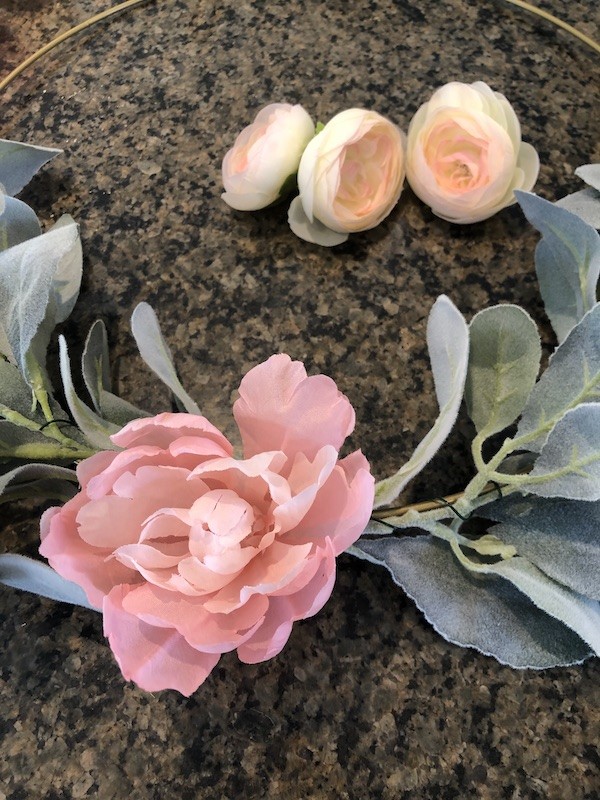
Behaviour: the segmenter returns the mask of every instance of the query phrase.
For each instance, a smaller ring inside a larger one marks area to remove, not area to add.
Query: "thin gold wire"
[[[0,90],[4,89],[19,75],[28,67],[60,44],[97,23],[110,17],[118,13],[142,4],[149,0],[127,0],[119,4],[93,16],[61,34],[35,52],[27,58],[6,76],[0,83]]]
[[[4,89],[19,75],[28,67],[60,44],[97,23],[118,13],[142,4],[149,0],[128,0],[91,17],[61,34],[27,58],[5,77],[0,83],[0,90]],[[598,53],[600,53],[600,44],[573,26],[563,21],[557,17],[522,0],[503,0],[510,4],[521,8],[539,17],[564,30],[580,40]]]

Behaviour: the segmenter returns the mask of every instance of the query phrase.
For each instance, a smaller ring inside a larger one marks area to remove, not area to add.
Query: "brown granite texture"
[[[280,350],[333,377],[357,409],[354,445],[363,448],[379,478],[398,468],[437,414],[424,339],[427,312],[439,293],[447,293],[466,316],[497,302],[519,302],[541,322],[544,345],[553,343],[537,292],[532,257],[537,238],[515,207],[477,225],[456,228],[436,218],[406,189],[396,210],[380,227],[330,251],[297,240],[287,228],[285,206],[254,214],[235,213],[220,201],[220,160],[241,127],[268,101],[298,101],[322,121],[348,106],[370,106],[404,126],[435,87],[449,80],[485,80],[509,97],[522,121],[524,137],[538,148],[542,164],[538,192],[552,200],[581,187],[572,170],[598,157],[599,60],[578,41],[500,0],[351,0],[268,2],[171,0],[146,4],[63,45],[23,74],[2,97],[2,136],[62,147],[66,153],[36,177],[22,196],[47,223],[66,211],[80,222],[86,263],[83,293],[65,333],[74,344],[98,315],[108,326],[122,394],[155,411],[169,408],[169,397],[142,366],[128,331],[128,315],[139,300],[156,306],[185,384],[212,421],[234,436],[230,405],[240,377],[251,366]],[[316,618],[297,625],[283,653],[272,661],[249,667],[226,655],[204,686],[188,700],[170,691],[151,696],[124,682],[104,640],[100,615],[1,588],[0,593],[0,800],[215,798],[437,800],[591,800],[600,796],[599,659],[569,670],[515,671],[440,638],[382,569],[342,556],[334,596]],[[4,74],[41,43],[106,6],[106,0],[0,0],[0,73]],[[468,420],[463,414],[446,448],[407,492],[407,499],[420,499],[460,489],[471,473]],[[2,548],[35,554],[37,508],[3,508]],[[598,38],[598,7],[592,0],[547,0],[540,4]]]

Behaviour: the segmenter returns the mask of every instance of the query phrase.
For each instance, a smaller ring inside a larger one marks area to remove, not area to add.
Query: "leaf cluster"
[[[508,304],[491,307],[476,314],[469,325],[445,296],[437,300],[428,319],[428,343],[440,415],[407,464],[376,485],[376,512],[364,535],[350,551],[355,555],[386,567],[437,630],[450,641],[475,648],[511,666],[540,668],[578,663],[592,654],[600,655],[600,305],[596,302],[600,269],[600,237],[593,227],[563,207],[527,193],[516,193],[525,215],[542,235],[534,258],[544,306],[559,343],[539,379],[541,348],[537,326],[523,308]],[[430,460],[444,442],[454,422],[463,398],[476,431],[471,447],[476,473],[455,504],[424,511],[389,508],[409,481]],[[484,460],[484,448],[491,436],[512,429],[494,455]],[[426,535],[398,538],[404,528],[419,528]],[[584,175],[597,177],[597,167],[586,167]]]

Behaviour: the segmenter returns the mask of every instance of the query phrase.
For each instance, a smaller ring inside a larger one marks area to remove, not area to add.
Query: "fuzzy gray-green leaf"
[[[523,448],[536,452],[540,450],[554,424],[569,410],[580,404],[600,399],[600,305],[596,305],[569,334],[553,355],[547,368],[532,391],[521,418],[517,432],[518,437],[527,439],[523,443]]]
[[[168,346],[163,338],[155,312],[148,303],[142,302],[134,310],[131,321],[132,332],[142,358],[161,380],[170,388],[173,393],[181,402],[188,413],[201,414],[200,409],[184,389],[177,375]]]
[[[77,478],[75,472],[70,469],[52,464],[32,463],[22,465],[0,475],[0,494],[5,491],[8,487],[21,485],[30,482],[38,480],[58,480],[69,481],[77,483]]]
[[[596,290],[600,269],[600,237],[597,231],[574,214],[533,194],[517,191],[515,195],[529,222],[543,234],[537,246],[535,256],[536,270],[542,296],[547,314],[557,335],[559,342],[564,340],[572,328],[596,303]]]
[[[8,195],[17,195],[44,164],[63,152],[59,149],[43,147],[2,139],[0,143],[0,182]]]
[[[600,603],[596,601],[572,591],[549,577],[523,557],[516,556],[491,565],[490,570],[509,581],[518,589],[530,598],[538,608],[569,627],[591,648],[596,655],[600,655]]]
[[[66,399],[73,417],[81,430],[92,444],[104,450],[112,450],[119,449],[110,440],[110,435],[118,431],[119,427],[104,420],[93,411],[77,396],[73,384],[67,346],[64,337],[59,336],[60,360],[60,370]]]
[[[81,277],[81,246],[77,226],[73,221],[65,222],[60,221],[52,230],[0,253],[0,319],[15,359],[24,375],[28,375],[27,360],[29,352],[43,372],[47,345],[52,331],[56,324],[65,320],[75,303]]]
[[[523,309],[514,305],[498,305],[479,312],[472,320],[470,326],[470,351],[465,396],[469,413],[479,434],[486,437],[502,430],[514,422],[521,412],[533,387],[538,373],[541,354],[540,340],[535,323]]]
[[[582,595],[600,601],[600,502],[571,501],[558,498],[541,498],[514,494],[486,505],[477,510],[476,515],[501,523],[489,531],[505,543],[515,547],[518,554],[525,557],[550,577]]]
[[[600,192],[600,163],[589,164],[583,165],[575,169],[575,175],[582,179],[587,184],[592,188]]]
[[[0,582],[7,586],[31,592],[40,596],[96,610],[88,601],[84,591],[78,585],[67,580],[61,576],[45,563],[17,554],[0,554]]]
[[[23,202],[15,198],[6,197],[4,210],[0,215],[0,251],[10,248],[41,234],[41,228],[35,212]]]
[[[568,411],[552,430],[531,472],[522,478],[522,486],[525,491],[545,497],[559,497],[577,500],[593,501],[600,500],[600,403],[587,403]]]
[[[469,350],[469,330],[463,316],[449,299],[442,294],[436,301],[429,315],[427,329],[427,338],[428,348],[440,412],[433,427],[419,444],[410,459],[393,475],[377,483],[375,489],[375,508],[392,503],[410,480],[416,476],[433,457],[447,438],[455,422],[462,399],[467,369]]]
[[[590,187],[588,187],[560,199],[555,205],[568,211],[576,215],[589,225],[597,229],[600,228],[600,191]]]
[[[592,654],[581,638],[561,622],[541,610],[509,581],[499,576],[470,573],[460,565],[445,542],[427,535],[404,539],[388,538],[371,541],[361,539],[353,545],[371,561],[386,567],[397,584],[413,599],[435,629],[450,642],[474,648],[487,655],[492,655],[502,663],[519,668],[542,668],[579,663]]]
[[[101,320],[97,320],[90,328],[82,356],[82,371],[85,383],[94,405],[96,412],[103,418],[121,427],[134,419],[149,416],[147,412],[140,409],[111,392],[110,370],[107,335],[105,326]]]

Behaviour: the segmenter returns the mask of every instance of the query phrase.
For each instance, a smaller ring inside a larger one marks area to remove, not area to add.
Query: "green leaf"
[[[568,411],[552,430],[538,458],[532,471],[521,479],[523,489],[528,492],[545,497],[559,497],[577,500],[595,501],[600,499],[600,403],[588,403]]]
[[[186,411],[193,414],[201,414],[200,409],[184,389],[177,375],[168,346],[163,338],[155,312],[149,304],[142,302],[134,310],[131,320],[132,332],[141,355],[145,362],[168,387],[181,402]]]
[[[486,438],[502,430],[515,421],[523,409],[535,382],[539,368],[541,353],[540,340],[535,323],[524,310],[514,305],[498,305],[479,312],[472,320],[470,326],[471,343],[465,393],[468,411],[480,436]]]
[[[73,385],[67,345],[64,336],[59,336],[60,368],[65,396],[72,415],[81,430],[92,444],[103,450],[119,450],[111,441],[110,435],[117,432],[120,428],[104,420],[88,407],[77,395]]]
[[[442,294],[436,301],[429,315],[427,330],[427,340],[437,399],[440,409],[439,415],[433,427],[418,446],[408,462],[392,476],[376,483],[374,509],[392,503],[410,480],[418,474],[437,452],[448,436],[455,422],[462,399],[469,354],[469,331],[463,316],[449,299]]]
[[[17,195],[44,164],[63,152],[62,150],[43,147],[2,139],[0,143],[0,182],[8,195]]]
[[[73,484],[63,480],[53,479],[41,479],[11,486],[4,490],[0,496],[0,504],[25,499],[33,498],[58,501],[62,503],[66,502],[70,499],[77,493],[77,489]]]
[[[448,545],[429,535],[413,538],[397,539],[389,537],[373,541],[359,540],[353,547],[363,552],[367,559],[388,569],[395,583],[404,588],[436,630],[450,642],[474,648],[512,667],[546,668],[580,663],[592,653],[580,637],[560,621],[543,611],[504,577],[472,573],[463,568],[454,557]]]
[[[553,355],[547,368],[532,391],[524,410],[516,435],[521,439],[526,439],[522,446],[527,449],[536,452],[540,450],[554,424],[569,410],[580,404],[600,399],[600,305],[596,305],[569,334]]]
[[[97,320],[91,327],[87,337],[82,357],[82,370],[85,384],[92,399],[96,412],[103,418],[121,427],[132,420],[149,416],[149,414],[117,396],[111,392],[109,355],[106,329],[102,320]]]
[[[566,625],[581,637],[596,655],[600,655],[600,602],[583,596],[554,581],[526,559],[517,556],[489,566],[491,572],[507,579],[518,589],[530,598],[538,608]]]
[[[535,254],[536,270],[547,314],[560,342],[564,340],[570,331],[596,303],[596,288],[600,271],[600,236],[596,230],[572,213],[530,193],[516,191],[515,195],[528,220],[542,235],[542,240],[538,243]]]
[[[600,502],[571,501],[555,498],[524,497],[514,494],[481,507],[475,513],[480,516],[500,523],[489,530],[506,544],[515,546],[519,555],[526,558],[554,580],[591,599],[600,600]]]
[[[48,598],[96,610],[88,601],[84,591],[76,584],[63,578],[49,566],[39,561],[17,554],[5,554],[0,556],[0,583],[15,588],[33,593]]]
[[[0,251],[10,248],[41,234],[41,227],[35,212],[27,205],[16,198],[6,197],[4,210],[0,215]]]
[[[587,224],[597,229],[600,228],[600,191],[590,187],[573,193],[562,198],[554,204],[558,207],[564,209],[577,216]]]
[[[588,164],[578,167],[575,171],[575,175],[579,177],[592,188],[600,192],[600,163],[596,163],[594,164]]]
[[[47,464],[30,463],[15,468],[5,473],[0,475],[0,493],[4,492],[11,487],[15,487],[39,480],[55,480],[68,481],[77,483],[77,479],[75,471],[67,468],[51,464]]]
[[[36,362],[43,374],[48,343],[54,326],[66,319],[76,300],[81,279],[82,264],[81,247],[77,225],[69,218],[62,217],[52,230],[0,253],[0,319],[16,362],[25,376],[29,376],[28,357]]]

